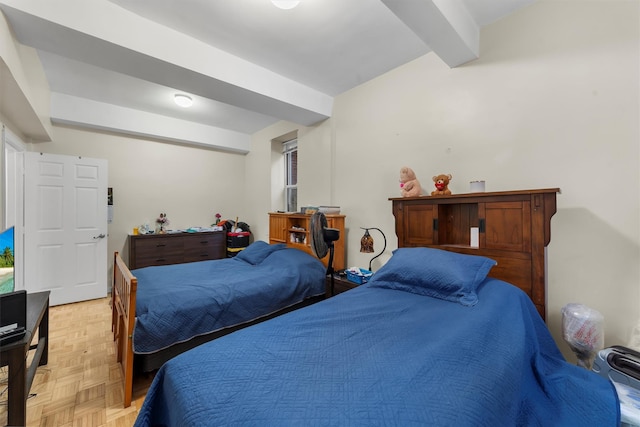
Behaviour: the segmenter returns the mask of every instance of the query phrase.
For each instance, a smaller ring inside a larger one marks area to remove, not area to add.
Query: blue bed
[[[136,354],[136,366],[143,371],[153,371],[171,358],[202,343],[263,320],[324,299],[326,269],[319,260],[308,254],[281,244],[270,245],[257,240],[233,258],[162,266],[147,267],[130,271],[116,252],[114,264],[113,311],[112,327],[118,350],[118,361],[122,363],[125,388],[125,408],[131,403],[133,380],[133,359]]]
[[[133,334],[133,351],[137,354],[147,354],[159,351],[177,343],[189,340],[194,337],[232,326],[238,325],[273,313],[312,297],[325,294],[325,269],[319,260],[301,251],[287,247],[283,244],[269,245],[262,241],[257,241],[233,258],[162,266],[147,267],[131,271],[138,281],[135,328]]]
[[[205,426],[216,425],[269,426],[300,425],[349,425],[512,426],[517,425],[616,426],[620,420],[618,399],[613,384],[598,375],[565,362],[531,300],[515,286],[485,276],[494,263],[489,259],[424,248],[397,249],[389,262],[378,271],[368,284],[311,306],[234,333],[198,347],[166,363],[157,373],[137,418],[136,426]]]

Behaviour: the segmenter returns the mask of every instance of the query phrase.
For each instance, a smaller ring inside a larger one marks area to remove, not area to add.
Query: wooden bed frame
[[[542,318],[546,318],[546,249],[551,237],[551,218],[556,212],[556,195],[560,192],[559,188],[471,193],[442,196],[391,198],[399,247],[432,247],[460,253],[485,256],[498,262],[488,275],[519,287],[530,297]],[[472,227],[477,231],[476,241],[472,244],[471,232]]]
[[[132,274],[117,251],[114,256],[112,299],[112,330],[116,347],[117,360],[121,365],[124,384],[124,407],[129,407],[132,399],[133,381],[133,362],[132,335],[135,322],[135,315],[137,284],[137,280]]]
[[[134,355],[133,351],[132,340],[135,322],[137,287],[137,279],[131,272],[119,254],[115,251],[114,256],[113,285],[112,290],[112,330],[116,347],[117,361],[121,364],[124,386],[124,407],[130,407],[133,393],[133,378],[135,370],[149,372],[159,368],[163,363],[180,354],[199,345],[241,329],[270,319],[286,313],[318,302],[325,298],[324,294],[316,297],[309,298],[297,304],[290,306],[266,316],[238,325],[229,327],[196,337],[188,341],[176,344],[165,349],[150,355]]]
[[[399,247],[429,246],[456,252],[488,256],[498,262],[489,275],[515,285],[527,293],[534,303],[544,320],[546,313],[545,249],[550,240],[550,221],[556,210],[556,195],[560,190],[556,188],[546,189],[500,192],[474,193],[435,197],[391,198]],[[130,406],[132,398],[134,359],[132,347],[132,337],[135,321],[137,281],[117,252],[115,252],[112,297],[112,329],[117,349],[117,360],[121,363],[124,381],[124,407]],[[142,367],[142,371],[152,371],[171,358],[198,345],[243,328],[314,303],[325,297],[321,295],[275,313],[244,324],[216,331],[173,346],[150,356],[156,359],[148,365]],[[471,227],[479,227],[480,233],[478,246],[469,245]],[[149,356],[136,355],[138,359]]]

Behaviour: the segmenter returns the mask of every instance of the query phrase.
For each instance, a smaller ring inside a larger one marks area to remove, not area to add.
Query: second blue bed
[[[496,279],[485,278],[493,263],[482,257],[471,257],[423,248],[398,249],[389,262],[376,274],[370,283],[322,302],[242,330],[196,348],[166,363],[154,378],[135,426],[215,426],[220,425],[265,426],[365,425],[438,426],[612,426],[619,424],[618,398],[611,383],[600,376],[566,362],[530,299],[518,288]]]

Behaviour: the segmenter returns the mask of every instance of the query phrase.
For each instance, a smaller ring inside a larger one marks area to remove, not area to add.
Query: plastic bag
[[[584,305],[573,303],[565,305],[562,309],[562,322],[563,338],[567,342],[578,358],[578,365],[590,370],[596,354],[604,345],[604,319],[601,313]]]

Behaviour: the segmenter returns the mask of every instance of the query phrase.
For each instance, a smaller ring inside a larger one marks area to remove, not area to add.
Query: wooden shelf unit
[[[269,213],[269,244],[284,243],[289,247],[297,248],[314,256],[310,244],[310,227],[311,215],[299,213],[281,213]],[[346,238],[345,233],[345,215],[336,215],[326,214],[327,227],[340,230],[340,238],[334,242],[334,257],[333,266],[336,271],[345,268],[345,251],[344,242]],[[329,254],[321,260],[326,267],[329,256]]]
[[[398,247],[434,247],[461,253],[486,256],[498,262],[488,275],[516,285],[530,296],[544,320],[546,305],[545,250],[550,241],[550,221],[556,210],[556,195],[560,190],[556,188],[534,190],[470,193],[447,196],[428,196],[409,198],[391,198],[396,224]],[[471,227],[479,230],[477,246],[471,246]]]

